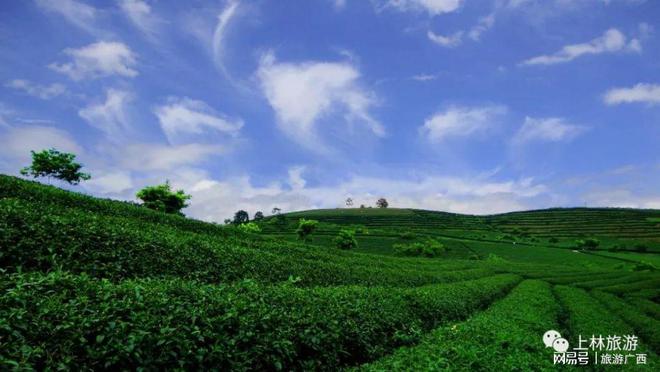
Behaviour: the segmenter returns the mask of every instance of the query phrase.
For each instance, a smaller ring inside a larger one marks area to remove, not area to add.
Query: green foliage
[[[307,241],[309,237],[316,228],[319,222],[315,220],[309,220],[303,218],[299,220],[298,225],[296,232],[300,240]]]
[[[337,248],[345,250],[354,249],[358,247],[358,243],[355,237],[355,231],[347,229],[341,229],[338,234],[335,238],[335,243]]]
[[[172,191],[168,180],[166,183],[164,184],[153,186],[148,186],[140,190],[136,195],[139,199],[143,201],[143,206],[148,208],[154,210],[170,214],[175,214],[182,215],[181,210],[189,205],[185,202],[191,198],[191,196],[186,194],[183,190]]]
[[[577,248],[585,250],[596,250],[601,242],[597,239],[593,238],[589,238],[587,239],[581,239],[576,241],[576,248]]]
[[[405,240],[413,240],[417,237],[416,236],[413,232],[409,231],[404,231],[406,232],[402,232],[399,234],[399,238]]]
[[[249,222],[247,223],[241,224],[238,226],[239,230],[244,231],[242,232],[257,234],[255,233],[260,233],[262,230],[259,225],[253,222]]]
[[[259,221],[264,219],[264,215],[263,212],[259,211],[256,211],[253,218],[254,221]]]
[[[522,282],[518,287],[514,288],[508,296],[466,322],[441,327],[426,336],[418,346],[400,348],[391,356],[382,359],[372,364],[362,366],[361,370],[370,371],[442,371],[446,370],[467,371],[487,371],[495,369],[522,371],[554,370],[552,362],[552,353],[545,349],[539,337],[549,329],[558,328],[557,319],[560,311],[547,283],[532,280]]]
[[[235,213],[234,218],[232,223],[236,225],[244,224],[249,222],[249,217],[248,212],[247,212],[243,210],[240,210]]]
[[[400,255],[405,256],[419,256],[433,258],[431,257],[436,257],[446,252],[444,245],[436,240],[430,238],[420,242],[415,242],[407,244],[397,244],[393,245],[394,250]]]
[[[39,152],[31,151],[32,159],[32,164],[24,168],[19,172],[23,175],[36,178],[41,177],[53,177],[75,185],[84,180],[90,180],[91,174],[81,172],[82,165],[75,162],[76,155],[72,153],[63,153],[53,148],[47,150],[43,150]]]
[[[26,369],[116,370],[141,368],[168,369],[174,366],[188,370],[303,370],[318,369],[333,370],[374,360],[399,347],[417,341],[422,333],[447,321],[462,319],[501,296],[520,280],[516,276],[506,275],[470,282],[405,289],[350,287],[299,289],[290,285],[266,286],[250,281],[229,285],[207,285],[179,280],[128,280],[117,284],[82,276],[54,272],[49,274],[17,274],[0,277],[0,319],[12,319],[0,326],[0,361]]]
[[[625,322],[633,327],[637,335],[641,337],[652,350],[656,353],[660,353],[660,321],[647,316],[637,308],[629,305],[624,301],[618,297],[607,293],[595,291],[590,294],[612,312],[622,318]]]
[[[387,200],[384,198],[379,198],[376,203],[376,206],[379,208],[388,208],[389,204]]]

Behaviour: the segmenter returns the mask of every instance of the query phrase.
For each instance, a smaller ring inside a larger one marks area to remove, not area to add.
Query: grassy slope
[[[0,368],[13,365],[38,368],[58,365],[78,369],[144,365],[165,366],[178,359],[186,369],[220,364],[232,368],[335,369],[372,361],[393,352],[401,345],[413,345],[435,326],[442,336],[445,323],[476,315],[457,327],[484,331],[479,342],[473,344],[467,336],[455,336],[468,353],[445,356],[443,364],[474,367],[469,354],[476,351],[497,359],[498,350],[486,347],[493,337],[508,337],[495,332],[489,322],[516,322],[517,316],[541,322],[542,314],[511,314],[506,304],[487,309],[482,317],[478,311],[508,292],[522,277],[552,280],[565,285],[588,283],[588,288],[630,298],[611,309],[634,321],[636,312],[626,308],[626,301],[642,303],[647,314],[656,312],[658,272],[631,273],[616,267],[622,262],[616,259],[575,253],[567,249],[481,240],[456,233],[458,225],[479,227],[476,217],[407,210],[337,210],[285,215],[283,224],[264,222],[265,235],[249,235],[232,228],[158,213],[127,203],[98,199],[0,175]],[[291,239],[290,229],[300,216],[323,219],[327,214],[340,221],[356,217],[370,232],[359,238],[370,239],[372,251],[389,253],[388,241],[404,242],[399,235],[406,231],[437,237],[453,250],[441,259],[402,258],[336,250],[328,244],[339,225],[337,220],[323,223],[314,243],[306,246]],[[526,282],[507,303],[524,307],[526,295],[544,302],[547,283],[539,281]],[[547,356],[535,347],[515,344],[527,353],[524,363],[542,366]],[[463,260],[476,253],[483,258],[492,252],[507,259]],[[439,223],[454,226],[451,234],[433,232]],[[518,329],[530,335],[546,325]],[[554,324],[554,314],[546,320]]]
[[[545,262],[558,264],[565,262],[580,264],[618,264],[644,261],[657,264],[657,254],[625,252],[610,253],[604,250],[613,247],[632,250],[643,244],[649,252],[660,252],[660,229],[655,219],[660,217],[660,210],[610,209],[591,209],[587,208],[553,209],[486,216],[476,216],[407,209],[352,208],[348,209],[330,209],[295,212],[268,218],[262,223],[265,233],[282,239],[295,240],[295,225],[299,218],[317,219],[321,223],[313,239],[315,245],[332,245],[332,239],[340,228],[358,228],[357,238],[362,252],[392,254],[391,245],[433,237],[450,248],[447,258],[467,258],[473,255],[486,256],[491,253],[513,260],[528,262],[534,259]],[[572,252],[576,239],[598,238],[601,242],[599,257],[584,257],[583,253]]]

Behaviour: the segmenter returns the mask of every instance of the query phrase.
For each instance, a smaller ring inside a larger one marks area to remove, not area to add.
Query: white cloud
[[[230,79],[230,76],[223,61],[225,52],[225,42],[227,30],[230,23],[235,16],[240,3],[236,1],[230,1],[224,9],[222,10],[218,16],[218,20],[213,34],[212,43],[212,48],[214,61],[222,71],[225,76]]]
[[[435,80],[440,76],[437,74],[420,74],[412,76],[413,81],[414,80],[424,82],[434,80]]]
[[[571,140],[585,131],[586,127],[569,123],[561,118],[536,118],[526,117],[523,124],[513,138],[513,143],[520,144],[537,141],[559,142]]]
[[[19,79],[15,79],[8,82],[4,86],[11,88],[23,91],[29,95],[32,96],[47,100],[54,98],[65,93],[67,88],[63,85],[58,83],[54,83],[49,85],[42,85],[31,82],[27,80]]]
[[[427,37],[433,42],[441,46],[450,48],[458,46],[462,43],[462,37],[464,32],[460,31],[448,36],[439,35],[429,30],[427,33]]]
[[[488,15],[480,18],[477,24],[470,29],[468,33],[468,37],[473,40],[476,41],[480,40],[482,34],[488,30],[494,25],[495,21],[495,15],[496,14],[492,13]]]
[[[36,0],[37,5],[42,9],[48,12],[56,13],[64,17],[68,21],[78,27],[88,32],[93,33],[97,31],[94,26],[97,15],[97,11],[94,7],[82,2],[74,0]]]
[[[607,104],[612,105],[624,103],[637,103],[660,104],[660,84],[653,84],[639,83],[632,87],[628,88],[617,88],[609,90],[604,96],[604,102]]]
[[[129,172],[121,171],[113,171],[113,172],[98,174],[100,175],[94,174],[92,178],[81,185],[88,190],[103,194],[119,194],[134,187],[132,178]]]
[[[79,110],[78,114],[92,126],[104,132],[111,140],[118,141],[122,140],[126,131],[130,130],[126,105],[132,98],[129,92],[113,89],[108,89],[106,93],[106,98],[104,102],[96,104],[92,104]]]
[[[152,144],[132,144],[116,149],[115,157],[123,169],[139,171],[170,170],[203,162],[211,156],[220,154],[224,151],[222,147],[215,145],[206,145],[194,144],[176,145],[176,146]]]
[[[151,7],[145,0],[118,0],[120,8],[125,15],[138,29],[151,38],[153,38],[156,32],[159,20],[153,15]]]
[[[631,39],[628,43],[626,36],[617,29],[613,28],[608,30],[601,36],[586,43],[569,45],[564,47],[559,51],[550,55],[543,55],[531,58],[523,62],[522,65],[549,65],[568,62],[585,55],[596,54],[622,52],[628,51],[631,52],[637,52],[641,51],[641,44],[638,39]]]
[[[584,195],[584,200],[592,207],[610,207],[633,208],[643,208],[660,209],[660,197],[656,195],[641,195],[634,193],[627,189],[618,188],[618,189],[595,191],[590,192]]]
[[[288,173],[289,179],[288,183],[292,189],[296,190],[304,188],[306,184],[306,180],[302,177],[302,173],[306,170],[304,166],[297,166],[289,168]]]
[[[72,58],[72,62],[59,64],[54,62],[48,66],[57,72],[65,74],[74,80],[80,80],[88,78],[96,78],[113,75],[117,75],[127,77],[134,77],[139,74],[134,68],[136,61],[136,55],[124,44],[120,42],[111,42],[101,41],[83,47],[78,49],[65,49],[64,53]]]
[[[389,0],[386,5],[387,6],[403,11],[423,11],[428,13],[429,15],[434,16],[446,13],[450,13],[456,11],[461,7],[463,0]]]
[[[31,156],[30,150],[39,151],[50,148],[55,148],[61,151],[68,152],[72,152],[79,155],[83,153],[82,147],[78,145],[71,135],[65,131],[54,127],[37,125],[23,125],[14,127],[10,126],[1,131],[2,143],[0,147],[0,156],[5,159],[10,159],[12,165],[21,166],[27,165]],[[18,169],[11,169],[12,172]],[[7,168],[6,171],[11,171]]]
[[[507,109],[503,106],[466,107],[459,106],[452,106],[447,109],[437,113],[425,120],[424,125],[420,128],[420,132],[431,142],[439,142],[449,137],[464,136],[485,132],[495,124],[501,115],[505,114]]]
[[[188,174],[185,178],[176,178],[172,179],[174,185],[191,191],[192,196],[191,204],[186,213],[197,218],[219,221],[231,216],[238,209],[245,209],[251,214],[259,210],[268,213],[275,205],[286,212],[318,208],[331,208],[342,207],[347,196],[351,196],[356,205],[363,204],[373,206],[378,197],[386,197],[392,207],[441,210],[459,213],[487,214],[529,209],[539,199],[545,198],[549,192],[546,186],[536,183],[530,177],[517,180],[493,181],[477,177],[447,177],[429,176],[414,180],[400,180],[384,177],[355,176],[332,185],[308,187],[303,183],[299,183],[294,187],[287,187],[281,183],[273,183],[262,186],[254,186],[248,177],[234,177],[223,180],[215,180],[199,172],[196,179]]]
[[[376,136],[383,136],[385,131],[381,124],[372,117],[369,110],[374,103],[373,95],[358,85],[359,71],[349,63],[311,61],[300,63],[278,63],[271,53],[262,57],[257,74],[262,90],[269,103],[276,113],[279,127],[292,138],[309,147],[318,149],[321,144],[317,137],[316,128],[318,120],[332,113],[341,113],[349,122],[356,121],[364,123]]]
[[[197,135],[206,133],[209,130],[225,133],[233,136],[237,135],[244,123],[241,119],[230,119],[218,113],[205,103],[201,101],[185,98],[170,98],[167,104],[157,107],[153,110],[159,120],[161,128],[171,144],[177,141],[177,137],[183,134],[193,134]]]

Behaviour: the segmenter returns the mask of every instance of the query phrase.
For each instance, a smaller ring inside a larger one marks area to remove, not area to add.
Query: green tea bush
[[[604,292],[594,291],[591,295],[602,303],[607,308],[612,312],[617,315],[627,323],[633,327],[637,335],[641,337],[646,343],[656,354],[660,353],[660,321],[647,316],[637,308],[629,305],[625,301],[618,297]]]
[[[40,273],[3,275],[0,280],[0,361],[7,369],[11,366],[28,369],[133,369],[138,367],[153,370],[168,368],[236,370],[299,370],[322,369],[329,370],[373,360],[398,347],[418,340],[422,332],[448,320],[462,319],[505,293],[520,280],[514,275],[503,275],[474,281],[409,289],[342,287],[300,289],[289,285],[268,286],[249,281],[228,285],[208,285],[180,280],[127,280],[118,284],[57,271],[46,275]]]
[[[399,348],[393,355],[363,366],[360,370],[375,371],[437,371],[446,370],[477,371],[504,370],[527,371],[554,370],[552,362],[552,352],[544,348],[541,337],[546,330],[558,328],[559,307],[555,302],[548,283],[528,279],[513,289],[510,294],[483,312],[465,322],[442,327],[425,336],[422,342],[417,346]]]
[[[394,244],[393,248],[398,255],[405,256],[413,256],[430,257],[428,258],[436,257],[440,255],[445,252],[444,245],[436,240],[429,238],[422,242],[415,242],[407,244]]]
[[[20,200],[2,199],[0,206],[0,267],[10,271],[25,270],[50,271],[60,269],[115,280],[145,277],[177,277],[211,283],[224,283],[248,278],[266,282],[286,281],[289,276],[301,276],[301,285],[331,285],[348,284],[410,286],[469,279],[490,275],[492,270],[485,268],[463,270],[467,265],[443,268],[399,259],[338,252],[330,254],[321,249],[299,247],[294,244],[264,239],[253,240],[244,236],[220,236],[190,232],[131,218],[111,217],[74,209],[64,209],[47,204],[42,205]]]
[[[337,248],[345,250],[354,249],[358,247],[358,243],[355,237],[355,231],[346,229],[341,229],[338,234],[334,240]]]

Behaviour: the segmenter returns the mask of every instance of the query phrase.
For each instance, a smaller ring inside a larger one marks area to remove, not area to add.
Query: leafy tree
[[[231,224],[232,220],[228,218],[226,219],[224,219],[224,224],[227,225]]]
[[[247,222],[249,223],[240,224],[238,227],[241,231],[251,233],[259,233],[262,231],[260,227],[256,223],[252,222]]]
[[[385,198],[381,198],[377,200],[376,205],[379,208],[386,208],[390,205],[389,204]]]
[[[319,222],[315,220],[307,220],[303,218],[299,220],[299,224],[296,232],[300,240],[302,240],[306,242],[309,236],[316,228]]]
[[[140,190],[135,196],[143,201],[143,206],[155,210],[167,213],[182,215],[181,210],[189,205],[185,202],[190,199],[192,195],[188,195],[182,190],[173,191],[168,180],[163,184],[152,186],[148,186]]]
[[[350,197],[346,199],[345,203],[347,207],[349,207],[353,206],[353,202],[352,197],[351,199]]]
[[[263,212],[259,211],[257,211],[254,216],[253,219],[255,221],[263,220],[264,216]]]
[[[31,151],[32,159],[32,165],[22,168],[20,173],[25,176],[31,176],[34,178],[41,177],[56,178],[74,185],[78,184],[81,180],[90,180],[91,174],[81,172],[82,165],[75,162],[76,155],[72,153],[63,153],[53,148],[47,150],[43,150],[39,152]]]
[[[249,221],[249,217],[248,212],[247,212],[243,210],[240,210],[235,213],[233,221],[234,224],[238,225],[246,223],[250,222]]]
[[[357,248],[358,246],[357,240],[355,238],[355,231],[348,229],[341,229],[338,234],[338,235],[334,240],[337,248],[345,250]]]
[[[281,213],[281,209],[277,207],[274,207],[272,210],[272,214],[275,215],[279,215]]]

